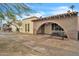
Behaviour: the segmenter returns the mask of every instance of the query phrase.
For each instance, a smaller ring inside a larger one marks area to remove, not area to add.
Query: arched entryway
[[[67,36],[63,28],[59,25],[55,23],[49,22],[43,24],[38,28],[37,33],[38,34],[45,34],[46,36],[46,34],[54,36],[58,36],[67,38]]]

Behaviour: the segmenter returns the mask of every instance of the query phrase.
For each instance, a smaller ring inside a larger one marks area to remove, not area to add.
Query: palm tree
[[[73,9],[76,7],[73,5],[71,5],[70,8],[72,11],[73,13]]]
[[[33,10],[29,8],[26,4],[20,3],[16,4],[16,3],[9,4],[11,3],[6,4],[8,3],[0,3],[0,18],[1,22],[3,20],[9,19],[13,21],[11,22],[15,22],[17,18],[17,16],[22,17],[22,14],[26,14],[26,15],[31,13],[34,12]]]

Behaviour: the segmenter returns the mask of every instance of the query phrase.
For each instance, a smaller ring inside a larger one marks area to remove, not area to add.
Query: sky
[[[27,6],[33,10],[35,11],[29,15],[22,15],[22,18],[17,17],[19,21],[20,20],[23,20],[21,19],[27,18],[33,16],[42,17],[40,16],[44,17],[51,16],[64,13],[68,11],[69,9],[70,11],[70,6],[73,5],[75,6],[74,10],[79,12],[79,3],[25,3]]]
[[[36,13],[32,13],[31,16],[38,16],[36,17],[44,16],[42,17],[46,16],[50,16],[63,13],[68,12],[66,11],[70,10],[70,6],[73,5],[75,6],[74,11],[79,11],[79,3],[27,3],[26,5],[32,9],[36,11]]]

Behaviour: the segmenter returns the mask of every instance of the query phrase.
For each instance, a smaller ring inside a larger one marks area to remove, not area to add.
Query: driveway
[[[34,35],[19,33],[12,33],[8,32],[10,33],[6,32],[0,32],[0,55],[5,56],[9,56],[7,55],[12,56],[18,56],[16,55],[21,56],[19,55],[28,56],[77,56],[78,55],[79,57],[79,41],[67,39],[65,40],[61,40],[61,38],[55,37],[48,35]]]

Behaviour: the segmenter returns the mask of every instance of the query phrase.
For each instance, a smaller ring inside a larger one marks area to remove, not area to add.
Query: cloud
[[[45,13],[41,11],[40,11],[36,13],[26,14],[22,14],[21,16],[23,17],[21,18],[17,16],[18,20],[21,20],[27,18],[34,16],[38,17],[42,17],[40,16],[44,17]]]
[[[41,16],[43,17],[45,14],[44,12],[40,11],[39,12],[30,14],[30,16],[42,17]]]
[[[68,7],[70,6],[58,6],[60,7],[52,8],[52,12],[51,10],[50,13],[51,15],[55,15],[65,13],[69,10],[71,11],[72,10]],[[78,9],[74,9],[74,11],[78,11]],[[79,15],[79,14],[78,13],[78,15]]]
[[[62,6],[54,8],[52,10],[47,12],[43,11],[38,11],[37,13],[33,13],[29,15],[23,15],[23,18],[28,18],[34,16],[39,17],[43,16],[41,17],[46,17],[47,16],[59,14],[67,12],[69,9],[67,6]]]
[[[55,9],[59,10],[66,10],[70,9],[66,6],[61,6]]]
[[[29,16],[35,16],[40,17],[40,16],[44,17],[54,15],[65,13],[69,10],[71,10],[66,6],[62,6],[54,8],[49,8],[51,9],[46,12],[44,11],[38,11],[38,13],[34,13]]]
[[[71,10],[66,6],[62,6],[54,8],[49,8],[51,9],[46,12],[44,11],[39,11],[38,13],[32,14],[32,15],[45,17],[48,16],[60,14],[65,13],[69,10]]]
[[[71,10],[66,6],[62,6],[52,9],[53,10],[52,13],[53,15],[65,13],[69,10]]]

